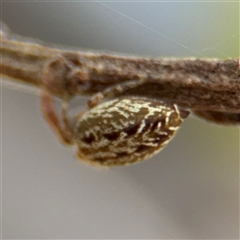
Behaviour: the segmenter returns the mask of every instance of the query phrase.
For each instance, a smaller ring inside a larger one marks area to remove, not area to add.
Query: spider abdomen
[[[170,104],[157,100],[139,97],[125,97],[116,99],[103,103],[88,111],[78,120],[75,132],[75,139],[78,149],[78,154],[79,158],[94,164],[108,166],[125,165],[141,161],[151,157],[158,152],[172,139],[182,122],[184,118],[188,115],[187,111],[180,111],[176,104]]]

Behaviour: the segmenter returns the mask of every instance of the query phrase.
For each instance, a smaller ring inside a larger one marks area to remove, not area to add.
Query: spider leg
[[[109,87],[103,91],[96,94],[92,96],[88,102],[88,106],[90,109],[101,103],[101,101],[107,98],[112,98],[120,96],[127,95],[128,97],[129,92],[127,91],[136,88],[146,83],[148,81],[142,80],[135,80],[128,82],[120,84],[119,84]],[[184,108],[179,108],[181,112],[182,117],[185,118],[190,114],[190,111],[188,109]],[[142,94],[144,93],[135,94],[144,98],[149,96]]]
[[[63,127],[62,125],[59,117],[55,110],[54,105],[54,101],[53,97],[48,91],[44,90],[43,90],[41,94],[41,105],[42,111],[46,119],[54,131],[58,136],[61,141],[66,144],[73,144],[73,132],[68,122],[66,113],[67,103],[65,100],[62,105],[62,109],[63,121],[65,126]]]
[[[116,96],[124,95],[124,94],[127,90],[132,89],[141,85],[147,81],[144,80],[134,80],[120,84],[117,84],[108,88],[101,92],[99,92],[92,96],[88,102],[88,107],[91,108],[92,108],[99,104],[103,99],[108,98],[112,98]]]

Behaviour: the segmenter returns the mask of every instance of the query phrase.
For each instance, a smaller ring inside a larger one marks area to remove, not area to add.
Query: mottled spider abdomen
[[[152,156],[158,152],[172,139],[182,122],[184,118],[188,116],[188,111],[180,111],[176,104],[168,104],[164,102],[147,98],[133,97],[126,97],[112,100],[101,104],[90,110],[81,116],[77,123],[74,136],[78,149],[78,157],[93,164],[107,166],[126,165],[144,160]]]

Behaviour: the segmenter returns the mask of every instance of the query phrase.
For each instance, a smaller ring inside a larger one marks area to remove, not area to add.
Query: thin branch
[[[32,40],[7,34],[2,34],[0,51],[1,55],[0,73],[15,80],[32,84],[49,91],[52,94],[63,99],[72,97],[78,94],[90,96],[99,92],[103,92],[103,96],[126,95],[136,95],[149,97],[163,99],[176,103],[181,106],[197,110],[205,110],[235,113],[240,113],[240,72],[239,67],[240,63],[240,59],[230,59],[226,60],[214,59],[179,58],[147,58],[135,56],[125,56],[112,53],[104,53],[100,51],[88,51],[80,50],[74,51],[54,45],[49,45],[42,42],[38,43]]]

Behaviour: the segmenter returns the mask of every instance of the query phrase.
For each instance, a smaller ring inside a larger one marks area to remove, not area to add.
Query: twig
[[[95,51],[69,51],[57,46],[51,47],[44,43],[38,44],[21,37],[21,42],[18,38],[8,35],[1,38],[1,74],[10,77],[15,80],[32,84],[45,89],[54,95],[64,99],[72,97],[77,94],[88,95],[92,95],[99,92],[106,92],[102,95],[110,95],[116,94],[146,96],[155,98],[164,99],[176,103],[180,106],[189,108],[193,110],[207,110],[234,113],[240,113],[240,80],[239,59],[234,59],[222,60],[218,59],[174,58],[148,58],[116,55],[112,53],[104,53]],[[97,98],[93,98],[90,103],[95,104]]]

